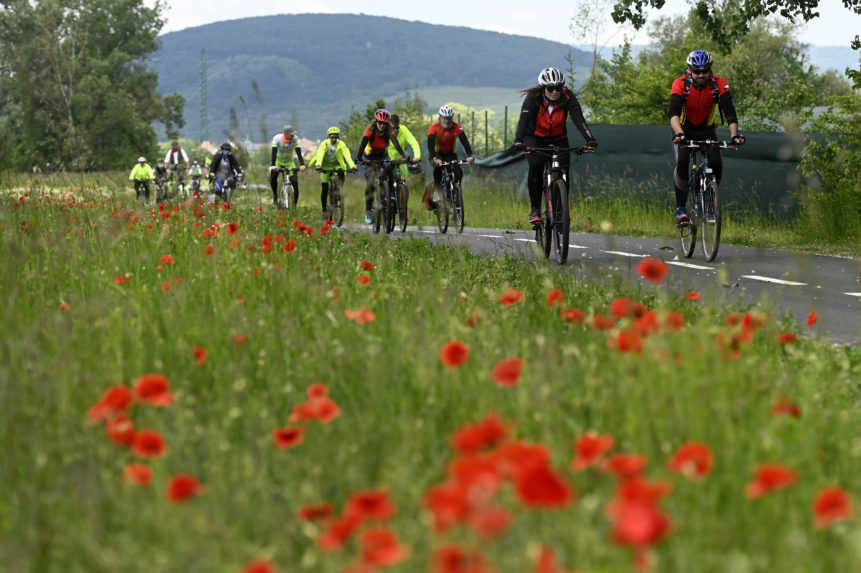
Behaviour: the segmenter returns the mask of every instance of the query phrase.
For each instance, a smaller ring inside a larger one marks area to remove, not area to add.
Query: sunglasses
[[[694,75],[705,75],[711,72],[710,71],[709,69],[692,69],[691,72]]]
[[[561,92],[564,86],[563,84],[558,84],[556,85],[546,86],[546,90],[552,93],[553,92]]]

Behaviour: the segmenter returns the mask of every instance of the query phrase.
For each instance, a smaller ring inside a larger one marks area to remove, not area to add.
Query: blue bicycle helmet
[[[686,62],[691,69],[707,69],[711,68],[712,62],[712,56],[705,50],[693,50],[688,56]]]

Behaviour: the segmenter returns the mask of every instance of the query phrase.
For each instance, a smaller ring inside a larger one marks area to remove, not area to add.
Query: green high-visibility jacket
[[[339,139],[335,147],[334,157],[330,150],[330,143],[328,138],[322,141],[317,148],[314,156],[308,163],[308,167],[312,168],[316,166],[325,167],[332,165],[336,162],[340,169],[346,170],[355,168],[355,164],[351,156],[351,152],[345,143]]]
[[[154,179],[154,175],[152,167],[146,163],[142,165],[139,163],[133,167],[128,180],[142,181],[146,181]]]
[[[399,126],[397,139],[402,149],[405,150],[407,145],[412,149],[413,156],[416,160],[421,159],[421,147],[416,139],[409,129],[404,125],[402,124]],[[402,158],[404,156],[393,146],[388,146],[388,155],[393,160]]]

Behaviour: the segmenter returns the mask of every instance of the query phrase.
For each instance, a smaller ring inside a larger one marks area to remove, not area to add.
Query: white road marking
[[[629,257],[636,258],[642,258],[647,256],[643,254],[630,253],[621,251],[614,251],[602,250],[603,253],[609,254]]]
[[[666,261],[667,264],[688,268],[699,270],[713,270],[711,271],[717,270],[713,267],[693,264],[684,262],[676,261]]]
[[[535,240],[533,239],[516,238],[513,240],[517,241],[522,242],[535,242]]]
[[[742,275],[741,278],[743,278],[765,282],[789,286],[805,286],[808,284],[806,283],[786,280],[763,276],[753,275]]]
[[[570,249],[571,248],[580,249],[588,249],[589,247],[573,244],[569,244]]]
[[[429,230],[421,229],[418,231],[422,233],[431,234],[436,233],[436,231],[434,230]]]
[[[850,296],[857,297],[861,298],[861,292],[846,292],[843,294]]]
[[[500,235],[497,235],[481,234],[476,235],[480,237],[491,238],[504,238]]]

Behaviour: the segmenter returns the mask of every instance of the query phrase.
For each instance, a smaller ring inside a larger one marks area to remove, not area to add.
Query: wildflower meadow
[[[0,561],[2,570],[52,572],[337,572],[528,573],[861,571],[861,529],[856,516],[861,470],[861,352],[817,339],[815,307],[806,324],[795,324],[768,307],[727,307],[695,292],[670,295],[671,270],[659,258],[640,261],[638,285],[610,276],[601,285],[576,282],[574,274],[539,260],[476,256],[459,247],[436,247],[420,239],[398,241],[320,224],[316,212],[285,213],[255,206],[188,203],[144,206],[125,194],[87,188],[45,192],[23,189],[0,196],[0,285],[4,298],[0,352]]]

